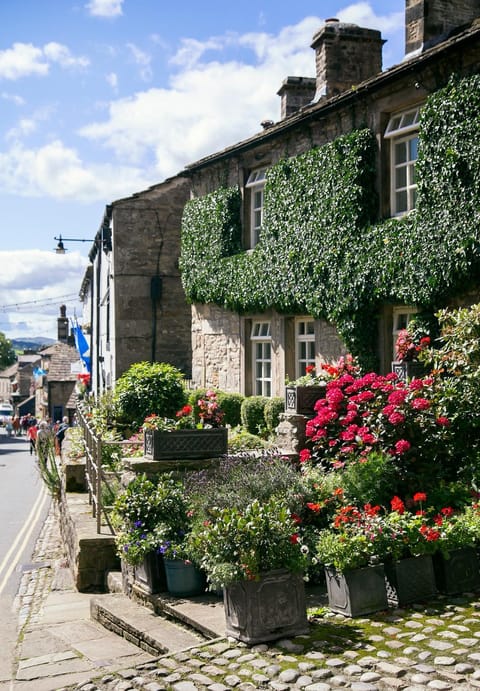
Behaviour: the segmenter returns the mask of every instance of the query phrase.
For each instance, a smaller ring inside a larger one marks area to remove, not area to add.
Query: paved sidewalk
[[[18,598],[20,633],[16,674],[11,684],[0,688],[40,691],[79,689],[86,691],[125,691],[141,689],[145,691],[253,691],[258,688],[279,691],[330,691],[336,689],[350,689],[354,691],[381,691],[385,689],[416,691],[433,689],[466,691],[480,688],[480,593],[453,598],[440,597],[404,610],[393,610],[354,620],[332,613],[324,607],[325,597],[316,590],[308,590],[311,627],[308,635],[251,648],[223,637],[224,621],[222,601],[212,596],[183,600],[159,597],[168,619],[157,615],[121,594],[93,595],[76,592],[62,554],[56,517],[50,514],[32,560],[41,566],[24,575]],[[106,631],[101,622],[118,632]]]

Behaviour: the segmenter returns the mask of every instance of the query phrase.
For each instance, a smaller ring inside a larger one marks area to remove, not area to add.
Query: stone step
[[[201,645],[206,642],[207,638],[191,628],[183,626],[155,613],[146,607],[131,600],[126,596],[118,593],[93,596],[90,601],[90,612],[91,618],[103,625],[107,629],[114,632],[143,650],[155,656],[171,652],[175,652]]]

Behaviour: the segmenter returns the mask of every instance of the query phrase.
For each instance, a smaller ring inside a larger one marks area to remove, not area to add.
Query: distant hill
[[[23,353],[24,350],[38,350],[43,347],[51,345],[56,342],[54,339],[46,337],[32,337],[34,338],[10,339],[13,347],[16,352]]]

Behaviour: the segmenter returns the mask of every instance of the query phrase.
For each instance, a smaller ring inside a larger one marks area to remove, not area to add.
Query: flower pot
[[[206,586],[206,579],[205,575],[200,569],[189,562],[179,559],[164,559],[166,580],[167,589],[170,594],[177,597],[186,597],[199,595],[205,592]]]
[[[194,460],[212,458],[225,455],[228,449],[228,433],[226,428],[214,428],[210,429],[191,429],[167,431],[153,430],[144,430],[144,457],[151,460],[181,460],[185,459]]]
[[[329,607],[334,611],[350,617],[355,617],[387,609],[388,605],[383,564],[378,564],[343,572],[339,572],[332,567],[325,567],[325,575],[327,588]]]
[[[142,563],[134,567],[134,582],[149,594],[153,594],[163,592],[167,589],[164,563],[163,556],[155,552],[152,552],[146,555]]]
[[[432,559],[431,555],[423,555],[394,561],[385,562],[385,569],[387,596],[389,604],[396,607],[429,599],[437,593]]]
[[[480,586],[480,563],[476,550],[472,547],[466,547],[457,549],[451,551],[448,558],[445,557],[440,553],[435,554],[433,558],[434,570],[437,588],[441,593],[448,594],[456,594],[468,591],[477,590]]]
[[[425,368],[423,364],[417,361],[392,361],[392,371],[398,376],[400,380],[405,381],[415,378],[422,378],[425,374]]]
[[[249,644],[254,644],[308,633],[304,583],[302,576],[285,570],[275,570],[266,573],[258,580],[236,582],[224,588],[224,606],[226,622],[226,635]]]
[[[326,386],[297,386],[293,385],[285,387],[285,412],[291,414],[314,415],[314,406],[317,400],[325,397]]]

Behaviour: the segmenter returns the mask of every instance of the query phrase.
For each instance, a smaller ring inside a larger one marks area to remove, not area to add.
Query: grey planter
[[[282,570],[267,572],[259,581],[240,581],[224,588],[224,606],[226,622],[226,635],[249,644],[255,644],[307,633],[309,628],[307,619],[304,582],[301,575]]]
[[[474,591],[480,588],[480,564],[477,552],[474,547],[465,547],[450,551],[449,558],[444,557],[441,553],[434,554],[433,562],[436,584],[439,591],[445,594],[456,594],[470,591]]]
[[[387,594],[385,584],[385,576],[383,563],[338,573],[333,567],[325,567],[325,575],[327,588],[329,607],[334,611],[349,617],[356,617],[382,610],[388,609]]]
[[[213,458],[225,455],[228,449],[228,433],[227,428],[221,428],[165,431],[151,430],[144,430],[144,457],[151,460],[193,460]]]
[[[425,368],[423,364],[417,361],[403,362],[405,361],[392,361],[392,371],[403,381],[411,380],[413,378],[422,378],[425,374]]]
[[[156,594],[167,590],[166,579],[163,556],[154,552],[152,552],[146,555],[142,563],[134,567],[134,580],[136,584],[140,586],[143,590],[149,594]]]
[[[432,556],[428,555],[422,555],[385,563],[385,570],[387,593],[389,604],[396,607],[418,602],[432,598],[437,592]]]
[[[178,559],[164,559],[167,588],[169,593],[176,597],[188,597],[203,594],[206,589],[207,583],[205,573],[191,563]]]
[[[325,397],[326,386],[285,386],[285,412],[291,414],[312,415],[315,413],[314,406],[317,400]]]

